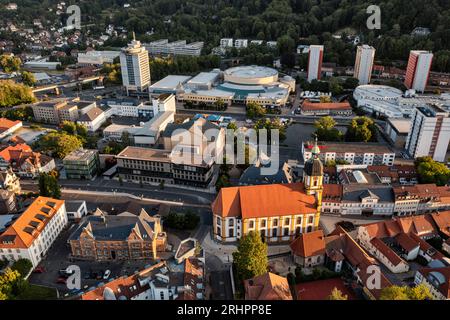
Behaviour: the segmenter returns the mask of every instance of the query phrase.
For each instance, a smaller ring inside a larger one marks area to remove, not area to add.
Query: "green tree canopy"
[[[336,124],[336,121],[330,116],[325,116],[315,121],[314,125],[316,129],[315,133],[317,136],[318,140],[323,141],[341,141],[343,136],[342,132],[335,128]]]
[[[423,284],[418,285],[412,288],[407,286],[393,286],[387,287],[381,290],[380,300],[419,300],[432,299],[432,296],[428,288]]]
[[[268,268],[267,244],[263,242],[259,234],[252,231],[250,232],[239,240],[237,251],[233,253],[233,260],[236,267],[238,279],[244,280],[252,278],[263,274],[267,272]]]
[[[73,151],[82,147],[82,142],[77,136],[71,135],[65,132],[52,132],[43,136],[38,140],[37,144],[38,148],[44,152],[51,153],[52,155],[62,159],[68,154]]]
[[[10,80],[0,80],[0,107],[8,107],[35,102],[36,98],[29,87],[22,84],[16,83]]]
[[[10,73],[15,72],[20,70],[21,62],[20,58],[13,56],[5,55],[1,55],[0,58],[0,66],[6,73]]]
[[[373,120],[364,116],[360,116],[362,117],[357,117],[353,118],[350,124],[347,129],[346,135],[345,136],[345,140],[351,142],[376,142],[377,140],[376,134],[377,134],[376,128],[375,124]]]
[[[26,71],[22,71],[21,76],[22,78],[22,82],[26,85],[30,87],[34,86],[36,82],[36,79],[33,73]]]
[[[434,183],[440,186],[446,185],[450,179],[450,169],[444,164],[433,160],[431,157],[427,156],[428,157],[420,157],[415,160],[415,164],[417,172],[419,176],[419,181],[422,183]]]
[[[57,178],[52,175],[45,173],[41,173],[39,177],[39,192],[40,196],[55,198],[56,199],[60,199],[61,195],[61,191],[58,182]]]
[[[247,104],[246,109],[246,113],[248,118],[254,119],[263,117],[266,114],[266,110],[260,105],[256,103],[252,102],[251,102]]]

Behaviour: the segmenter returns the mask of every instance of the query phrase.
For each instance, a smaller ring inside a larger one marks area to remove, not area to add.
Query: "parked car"
[[[43,267],[37,266],[39,267],[36,267],[33,271],[33,273],[43,273],[45,272],[45,268]]]
[[[106,280],[110,277],[111,273],[111,271],[110,270],[106,270],[103,276],[103,279]]]

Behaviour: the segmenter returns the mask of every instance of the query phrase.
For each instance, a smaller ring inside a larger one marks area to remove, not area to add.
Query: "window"
[[[230,227],[234,227],[234,219],[230,219],[229,221],[229,225]]]
[[[278,219],[274,219],[272,223],[272,224],[274,227],[278,226]]]
[[[299,236],[301,233],[301,227],[299,226],[297,227],[296,228],[296,233],[295,231],[296,236]]]
[[[290,223],[290,219],[289,218],[285,218],[284,223],[285,225],[289,225]]]
[[[228,234],[229,232],[228,236],[230,237],[234,237],[234,229],[230,228]]]
[[[272,237],[277,237],[278,236],[277,232],[277,228],[273,228],[272,231]]]
[[[260,225],[261,228],[265,228],[266,226],[266,220],[261,220]]]
[[[249,228],[252,229],[254,228],[254,221],[252,220],[250,221],[249,222]]]
[[[220,226],[221,225],[221,221],[220,217],[217,217],[216,220],[216,224]]]
[[[309,216],[311,217],[308,217],[308,223],[313,223],[314,216],[313,218],[313,216]]]
[[[301,225],[302,223],[302,218],[301,217],[297,217],[296,219],[296,223],[297,225]]]
[[[283,231],[283,236],[289,236],[289,228],[284,228]]]

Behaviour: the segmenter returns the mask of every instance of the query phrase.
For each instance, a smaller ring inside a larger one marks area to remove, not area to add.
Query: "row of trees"
[[[330,116],[325,116],[316,121],[314,125],[316,129],[315,133],[320,141],[333,141],[337,142],[341,141],[354,142],[377,142],[377,131],[376,126],[373,120],[364,116],[353,118],[351,122],[347,127],[346,133],[344,134],[339,130],[336,127],[337,122]]]

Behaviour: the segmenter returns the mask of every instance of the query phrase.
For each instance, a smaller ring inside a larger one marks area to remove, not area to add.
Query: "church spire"
[[[320,153],[320,149],[318,145],[318,138],[316,133],[315,135],[315,140],[314,145],[311,151],[311,152],[313,156],[313,158],[318,158],[318,157]]]

